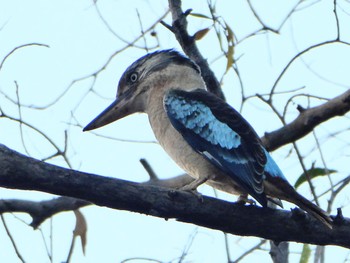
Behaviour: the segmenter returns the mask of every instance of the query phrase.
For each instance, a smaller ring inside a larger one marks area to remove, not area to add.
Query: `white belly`
[[[183,138],[179,132],[172,126],[167,119],[165,127],[161,129],[156,129],[152,127],[155,135],[160,144],[170,157],[185,171],[191,176],[196,179],[203,175],[204,169],[209,163],[200,155],[193,150]],[[202,169],[199,167],[203,167]]]
[[[156,137],[160,144],[170,157],[185,171],[192,177],[195,179],[202,178],[213,178],[210,180],[206,183],[217,189],[233,194],[240,194],[244,193],[231,178],[222,172],[213,165],[204,157],[193,150],[191,146],[186,142],[182,136],[171,124],[164,112],[163,114],[157,114],[155,119],[149,118],[153,130]]]

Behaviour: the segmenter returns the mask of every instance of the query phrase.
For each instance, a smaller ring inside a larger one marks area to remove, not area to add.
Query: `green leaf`
[[[328,170],[323,168],[312,168],[308,170],[307,173],[311,179],[315,178],[319,176],[323,176],[329,174],[335,173],[338,171],[329,169]],[[307,182],[307,178],[304,172],[302,175],[300,175],[294,186],[294,188],[298,188],[299,186],[305,182]]]
[[[304,244],[299,263],[308,263],[310,258],[311,252],[310,246],[308,244]]]

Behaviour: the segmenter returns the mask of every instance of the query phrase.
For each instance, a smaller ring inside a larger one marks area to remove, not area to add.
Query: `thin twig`
[[[144,42],[144,48],[143,48],[146,52],[147,54],[149,51],[147,43],[147,40],[145,36],[145,32],[144,32],[142,20],[139,12],[137,8],[136,11],[140,27],[141,31],[142,38]]]
[[[232,262],[230,251],[229,245],[229,241],[228,234],[224,232],[224,233],[225,249],[227,258],[227,262],[229,263]]]
[[[4,214],[0,214],[1,219],[6,232],[11,242],[17,256],[20,260],[20,261],[25,262],[25,261],[22,256],[18,249],[13,237],[7,226],[5,219],[3,215]]]
[[[303,158],[301,155],[300,151],[295,141],[291,143],[292,144],[295,150],[300,164],[305,175],[310,188],[312,194],[317,205],[319,205],[318,199],[316,194],[315,189],[312,183],[311,179],[307,170],[304,163]],[[265,99],[262,97],[258,95],[257,94],[258,98],[259,98],[270,106],[270,108],[274,111],[276,115],[280,120],[285,127],[287,124],[285,120],[278,111],[276,107],[273,104],[272,100],[272,96],[269,97],[269,99]]]
[[[191,234],[187,242],[178,261],[178,263],[182,263],[187,255],[188,255],[188,253],[193,244],[194,240],[198,233],[198,228],[197,226]]]
[[[292,64],[296,60],[306,53],[314,49],[324,46],[336,43],[338,43],[350,46],[350,44],[346,42],[340,40],[334,39],[336,40],[331,40],[322,42],[311,46],[307,48],[300,52],[291,59],[283,69],[275,81],[271,89],[270,93],[270,97],[272,97],[279,82]]]
[[[49,45],[38,43],[28,43],[30,44],[26,44],[18,46],[11,50],[4,58],[0,64],[0,72],[6,60],[15,52],[20,49],[31,46],[38,46],[45,47],[49,48]]]
[[[144,35],[139,35],[133,40],[123,47],[113,52],[99,68],[92,73],[86,75],[78,78],[71,81],[68,85],[54,100],[47,104],[39,107],[42,108],[48,108],[52,106],[62,99],[68,92],[73,85],[83,80],[88,79],[92,77],[97,77],[100,73],[104,71],[111,62],[115,56],[116,56],[127,49],[131,47],[134,47],[135,43],[139,41],[143,36]],[[169,10],[168,10],[150,26],[143,32],[146,34],[151,31],[169,14]]]
[[[334,185],[332,180],[330,176],[330,174],[325,158],[319,142],[319,140],[316,134],[315,130],[313,130],[312,134],[313,134],[316,144],[317,148],[319,152],[320,158],[322,162],[324,168],[330,183],[330,186],[332,193],[334,189]],[[327,208],[330,209],[331,209],[331,207]],[[329,212],[330,212],[330,210],[326,211]]]
[[[340,29],[338,16],[337,11],[337,0],[334,0],[333,3],[333,11],[335,16],[336,24],[337,37],[335,38],[338,40],[340,40]]]
[[[18,122],[26,126],[35,131],[41,135],[56,149],[56,153],[47,158],[44,158],[45,160],[50,159],[57,156],[62,156],[66,163],[71,169],[72,167],[72,166],[69,159],[68,158],[55,142],[50,138],[43,132],[39,130],[39,129],[28,123],[23,120],[16,118],[10,116],[3,113],[2,116],[10,120]]]
[[[22,115],[21,106],[20,98],[19,93],[19,86],[16,80],[15,82],[16,90],[16,94],[17,102],[16,104],[18,109],[19,121],[19,125],[21,141],[23,147],[27,155],[30,156],[29,152],[25,143],[23,131]]]
[[[151,166],[150,165],[147,160],[143,158],[144,159],[140,159],[140,162],[144,168],[147,172],[150,178],[150,181],[157,180],[159,180],[158,177]]]
[[[50,261],[51,263],[52,261],[52,256],[49,250],[49,248],[47,244],[46,239],[44,235],[43,230],[39,227],[38,229],[41,235],[44,245],[47,255]]]
[[[238,262],[251,253],[257,249],[262,248],[260,247],[268,241],[264,239],[263,239],[261,240],[260,241],[260,242],[246,251],[233,262],[237,263]]]
[[[307,169],[306,168],[305,163],[304,165],[304,160],[300,152],[299,147],[298,147],[296,142],[294,142],[292,143],[298,158],[300,164],[307,180],[310,190],[313,196],[314,200],[319,207],[319,202],[318,197],[316,193],[315,188],[312,182],[311,178]]]

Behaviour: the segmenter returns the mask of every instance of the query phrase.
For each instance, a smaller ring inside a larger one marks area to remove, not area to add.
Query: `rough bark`
[[[334,117],[343,115],[350,111],[350,89],[325,103],[315,107],[307,109],[302,111],[298,117],[293,121],[287,125],[275,131],[269,133],[265,133],[264,137],[262,139],[263,143],[268,150],[272,151],[282,146],[297,140],[303,137],[312,131],[315,127],[324,122]]]
[[[350,247],[349,232],[349,220],[338,217],[333,230],[326,229],[312,218],[302,213],[268,209],[251,206],[242,206],[211,198],[205,197],[202,204],[193,196],[186,193],[175,191],[165,187],[172,187],[188,181],[189,176],[183,176],[170,180],[150,182],[141,184],[83,173],[54,166],[21,155],[3,146],[0,146],[0,186],[9,188],[41,191],[70,197],[61,197],[46,201],[38,202],[15,200],[4,200],[0,202],[0,213],[9,212],[26,212],[33,217],[32,227],[36,227],[47,218],[58,212],[75,209],[93,203],[103,206],[137,212],[164,218],[173,218],[177,220],[227,232],[233,234],[247,236],[256,236],[278,241],[292,241],[323,245],[332,244],[346,247]],[[262,140],[267,149],[272,150],[299,139],[311,132],[316,126],[334,117],[343,115],[350,110],[350,89],[341,95],[319,106],[304,110],[293,122],[271,133],[266,133]],[[224,98],[219,84],[207,62],[200,53],[196,45],[194,37],[187,32],[187,24],[186,17],[188,12],[182,12],[180,0],[168,0],[174,23],[169,28],[175,35],[186,54],[200,66],[204,80],[211,91],[219,96]]]
[[[199,66],[201,70],[201,74],[206,84],[209,91],[224,99],[225,97],[222,91],[220,84],[214,74],[212,70],[211,70],[207,61],[202,55],[199,50],[195,42],[195,38],[188,33],[187,28],[187,16],[192,10],[188,10],[185,12],[182,11],[181,2],[180,0],[169,0],[169,6],[173,21],[172,26],[168,26],[169,28],[174,34],[177,40],[181,46],[186,55],[194,61]]]
[[[289,124],[275,131],[266,134],[261,138],[267,150],[272,151],[282,146],[297,140],[303,137],[309,133],[318,125],[336,116],[341,116],[350,111],[350,90],[348,90],[340,95],[319,106],[303,110],[297,118]],[[169,6],[173,21],[172,26],[167,26],[174,34],[186,55],[199,65],[204,80],[209,91],[224,99],[225,98],[221,88],[220,84],[209,66],[206,59],[202,55],[197,47],[194,37],[189,34],[187,30],[187,15],[192,11],[190,10],[183,12],[181,5],[181,0],[169,0]]]
[[[126,210],[168,219],[172,219],[226,232],[237,235],[246,236],[257,236],[277,242],[286,241],[291,241],[321,245],[335,245],[350,248],[350,220],[342,217],[336,217],[334,228],[330,230],[316,220],[299,210],[288,211],[263,208],[255,206],[244,206],[204,196],[202,202],[195,196],[186,192],[178,191],[151,185],[137,183],[90,174],[64,168],[42,162],[18,153],[0,144],[0,186],[15,189],[34,190],[86,200],[97,205],[122,210]]]
[[[32,217],[32,221],[30,225],[35,229],[43,222],[47,219],[58,213],[66,211],[71,211],[82,207],[91,204],[90,202],[83,200],[63,196],[49,200],[40,201],[40,202],[25,200],[14,199],[0,200],[0,213],[13,212],[23,212],[28,214]]]

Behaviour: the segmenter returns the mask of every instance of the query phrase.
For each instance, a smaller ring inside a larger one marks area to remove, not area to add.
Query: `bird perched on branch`
[[[286,200],[295,204],[306,211],[329,227],[331,227],[332,220],[327,213],[296,192],[287,180],[273,159],[263,146],[257,134],[248,122],[233,108],[224,101],[207,91],[199,68],[193,61],[173,50],[165,50],[152,53],[140,58],[127,68],[119,82],[116,100],[89,124],[85,127],[84,131],[95,129],[137,112],[143,112],[148,114],[150,124],[159,143],[175,162],[191,176],[196,180],[182,189],[195,191],[199,185],[206,183],[220,190],[240,195],[240,200],[248,201],[248,194],[258,201],[265,208],[269,199],[280,204],[280,199]]]

